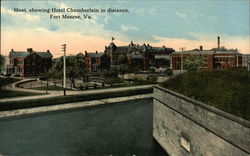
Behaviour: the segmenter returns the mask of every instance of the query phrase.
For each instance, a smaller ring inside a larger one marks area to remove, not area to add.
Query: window
[[[18,64],[23,64],[23,60],[18,60]]]
[[[205,55],[204,60],[205,64],[207,61],[207,57]]]

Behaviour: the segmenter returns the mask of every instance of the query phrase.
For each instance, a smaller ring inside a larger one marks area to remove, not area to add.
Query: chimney
[[[220,50],[220,37],[218,35],[217,40],[217,49]]]
[[[33,52],[33,49],[32,48],[28,48],[27,51],[27,52],[31,52],[29,53]]]
[[[96,54],[98,54],[98,51],[96,51]]]
[[[47,50],[47,53],[50,53],[50,50]]]
[[[200,46],[200,51],[203,51],[203,46]]]
[[[87,51],[85,51],[85,56],[87,53]]]
[[[11,53],[12,52],[15,50],[11,49]]]

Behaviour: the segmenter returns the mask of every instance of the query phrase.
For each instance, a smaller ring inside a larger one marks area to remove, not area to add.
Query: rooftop
[[[243,55],[237,51],[230,51],[232,50],[224,51],[220,51],[204,50],[199,50],[195,51],[193,50],[189,50],[191,51],[187,51],[179,52],[181,51],[175,52],[173,52],[172,55],[176,55],[189,54],[193,54],[206,55],[221,54],[236,54]]]
[[[14,58],[25,58],[30,55],[34,53],[42,57],[43,58],[52,58],[53,56],[48,49],[47,52],[40,52],[34,51],[30,48],[28,49],[26,50],[28,51],[15,51],[12,49],[9,54],[9,56],[10,56]]]
[[[105,53],[92,52],[90,53],[86,53],[86,55],[87,55],[91,58],[101,58],[104,54]]]

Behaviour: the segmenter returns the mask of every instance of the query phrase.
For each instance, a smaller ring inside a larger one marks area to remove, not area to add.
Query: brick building
[[[206,69],[212,69],[227,68],[238,67],[242,67],[242,61],[243,55],[240,53],[239,53],[237,49],[230,49],[232,50],[222,49],[220,46],[220,37],[218,37],[218,47],[213,49],[214,50],[203,50],[202,46],[200,46],[200,49],[198,49],[187,51],[179,52],[175,52],[171,54],[171,65],[173,70],[181,70],[183,66],[183,64],[186,58],[188,58],[190,56],[199,56],[203,58],[203,63],[201,67],[199,68]]]
[[[131,40],[131,43],[127,46],[116,46],[112,41],[109,46],[105,46],[105,52],[111,59],[111,65],[120,65],[119,58],[124,57],[128,58],[127,59],[127,63],[131,69],[133,67],[138,67],[143,70],[147,70],[151,67],[165,67],[169,66],[170,54],[175,51],[171,48],[166,48],[165,46],[159,47],[152,47],[151,45],[147,44],[140,45],[138,44],[134,44]]]
[[[97,71],[101,70],[110,69],[110,58],[107,54],[103,53],[98,53],[97,51],[94,53],[88,53],[86,50],[85,52],[84,60],[86,64],[86,66],[88,71]]]
[[[176,52],[171,55],[171,59],[172,67],[174,70],[181,70],[182,64],[188,56],[199,56],[203,57],[204,62],[201,68],[206,69],[213,69],[224,68],[241,67],[242,65],[242,54],[238,53],[238,51],[217,51],[201,50],[199,51],[190,51]]]
[[[28,48],[27,51],[15,51],[12,49],[9,54],[9,64],[7,64],[6,70],[6,74],[9,75],[31,76],[42,76],[51,68],[52,62],[52,57],[53,57],[49,50],[46,51],[48,52],[39,52],[33,51],[33,49],[32,48]]]

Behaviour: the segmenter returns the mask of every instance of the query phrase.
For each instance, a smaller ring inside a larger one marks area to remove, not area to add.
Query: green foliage
[[[75,81],[73,81],[77,78],[79,78],[83,77],[86,71],[86,68],[84,60],[84,56],[82,54],[78,54],[75,56],[71,56],[66,59],[66,61],[67,69],[66,67],[67,76],[71,81],[74,87],[75,87]]]
[[[5,61],[4,57],[1,55],[0,56],[0,73],[1,71]]]
[[[188,56],[184,61],[183,66],[184,64],[184,68],[188,71],[196,71],[200,68],[198,67],[201,67],[203,63],[203,57],[199,56]]]
[[[153,82],[153,83],[157,81],[158,77],[155,75],[148,75],[147,77],[147,81],[152,82]]]
[[[126,55],[119,55],[117,59],[117,63],[118,65],[125,64],[123,65],[127,64],[128,60]]]
[[[185,73],[172,78],[166,82],[162,84],[165,87],[193,98],[201,101],[207,104],[209,104],[222,110],[238,116],[246,119],[250,121],[250,107],[249,103],[250,99],[250,73],[243,69],[237,69],[217,70],[207,71],[203,71],[192,73]]]
[[[105,79],[105,83],[112,85],[119,84],[117,83],[122,83],[123,82],[122,79],[118,78],[108,78],[110,79]]]
[[[67,79],[68,77],[71,81],[73,85],[74,88],[75,86],[75,79],[78,78],[82,78],[84,75],[86,71],[86,68],[84,60],[84,56],[81,54],[77,54],[76,56],[72,56],[66,57],[66,67]],[[63,57],[61,57],[61,58],[53,63],[52,68],[46,75],[49,79],[57,80],[58,79],[62,79],[63,77]]]
[[[155,68],[149,68],[148,72],[149,70],[149,73],[155,73],[155,71],[156,73]]]
[[[139,73],[139,68],[137,67],[133,67],[131,70],[131,72],[135,74]]]
[[[109,70],[104,72],[104,77],[107,78],[118,78],[118,68],[113,68]]]
[[[118,73],[122,75],[123,75],[130,72],[130,70],[128,66],[126,65],[119,65],[118,69]]]
[[[172,76],[173,74],[173,70],[169,68],[168,68],[164,71],[165,75]]]

